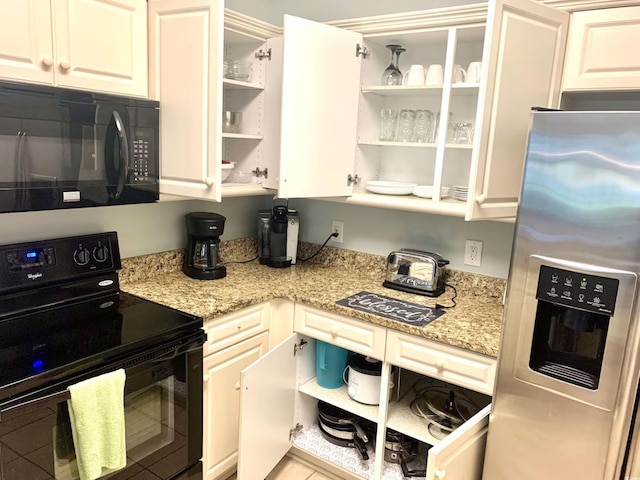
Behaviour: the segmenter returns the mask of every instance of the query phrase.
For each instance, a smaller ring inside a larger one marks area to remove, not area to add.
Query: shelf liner
[[[415,326],[425,326],[438,318],[446,312],[443,310],[404,301],[385,296],[364,291],[337,301],[336,304],[393,320],[398,321]]]

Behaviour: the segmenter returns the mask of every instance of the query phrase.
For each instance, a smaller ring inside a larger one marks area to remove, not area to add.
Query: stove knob
[[[89,261],[91,257],[90,258],[90,253],[87,248],[83,248],[75,251],[73,257],[75,262],[79,265],[86,265]]]
[[[97,262],[103,262],[107,260],[109,256],[109,251],[107,247],[103,245],[98,245],[100,246],[95,247],[93,251],[93,256]]]

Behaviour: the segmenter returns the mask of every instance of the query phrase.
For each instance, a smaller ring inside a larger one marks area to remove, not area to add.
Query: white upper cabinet
[[[569,15],[530,0],[497,0],[490,2],[485,23],[417,27],[416,22],[411,22],[411,30],[402,29],[403,20],[394,19],[399,24],[379,25],[380,33],[371,32],[372,28],[363,18],[361,24],[367,29],[365,44],[370,54],[363,62],[355,173],[361,180],[352,197],[344,199],[351,203],[464,217],[468,220],[516,217],[531,107],[555,107],[559,100],[561,73]],[[422,85],[381,86],[381,74],[390,61],[389,45],[401,45],[404,49],[398,63],[405,76],[412,65],[424,66],[430,78]],[[383,109],[392,110],[400,117],[405,109],[427,117],[428,135],[419,135],[417,127],[408,135],[401,135],[402,119],[397,120],[397,135],[390,139],[381,134],[381,113]],[[442,74],[430,76],[431,65]],[[412,189],[412,185],[426,186],[422,191]],[[381,185],[374,182],[397,182]]]
[[[560,89],[569,15],[528,0],[497,0],[490,3],[483,57],[483,63],[489,67],[482,73],[484,86],[480,92],[476,132],[477,139],[471,161],[466,219],[515,217],[520,191],[530,119],[530,107],[557,107],[560,95]]]
[[[222,62],[223,3],[215,0],[152,0],[148,5],[149,45],[149,92],[151,97],[160,101],[160,191],[164,194],[187,196],[220,201],[221,149],[220,136],[221,132]]]
[[[291,16],[284,15],[284,56],[282,90],[282,123],[280,172],[278,195],[285,198],[296,197],[343,196],[351,194],[352,187],[347,177],[353,173],[361,61],[356,54],[357,45],[362,45],[362,35],[345,30]]]
[[[50,84],[59,86],[147,97],[147,28],[145,0],[32,0],[18,2],[7,0],[0,0],[0,77],[11,80]]]
[[[572,14],[563,82],[563,91],[614,90],[640,90],[640,56],[634,51],[640,40],[640,6],[576,12]]]

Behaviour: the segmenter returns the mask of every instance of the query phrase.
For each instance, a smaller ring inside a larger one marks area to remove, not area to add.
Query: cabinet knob
[[[237,382],[234,387],[236,391],[237,390],[240,390],[240,382]]]
[[[442,358],[438,358],[435,362],[435,367],[439,370],[443,370],[445,366],[445,363],[443,359]]]
[[[209,376],[210,375],[206,374],[203,376],[203,380],[205,383],[209,381]]]
[[[204,180],[204,182],[209,188],[213,186],[214,184],[214,179],[211,177],[206,177]]]
[[[330,329],[330,333],[333,338],[337,337],[338,335],[338,329],[337,327],[333,327]]]
[[[59,65],[61,69],[66,71],[70,69],[71,67],[71,66],[69,62],[70,61],[64,60],[60,62]]]
[[[440,480],[445,478],[446,476],[446,471],[442,470],[437,470],[435,473],[435,478]]]
[[[53,58],[49,56],[46,56],[42,58],[42,65],[44,65],[46,67],[51,67],[53,64]]]

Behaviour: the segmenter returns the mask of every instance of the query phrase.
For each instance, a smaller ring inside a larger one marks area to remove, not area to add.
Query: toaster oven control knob
[[[107,260],[109,256],[109,252],[108,248],[104,245],[99,244],[98,246],[94,248],[93,253],[95,260],[99,262],[103,262]]]
[[[89,261],[91,257],[89,252],[88,249],[84,248],[79,248],[79,249],[75,251],[73,257],[75,262],[79,265],[86,265]]]

